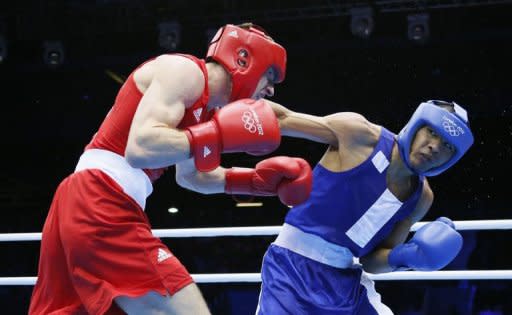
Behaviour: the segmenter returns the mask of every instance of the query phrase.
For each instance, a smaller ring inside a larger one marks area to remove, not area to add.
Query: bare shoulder
[[[151,84],[158,85],[162,92],[170,97],[181,97],[185,103],[194,103],[201,95],[205,87],[205,78],[199,66],[192,60],[183,56],[165,54],[167,55],[160,55],[147,65],[151,74]]]
[[[182,84],[187,85],[187,83],[191,83],[195,85],[200,84],[204,89],[204,76],[199,66],[192,60],[183,56],[177,55],[161,55],[155,59],[155,73],[161,78],[165,78],[167,82],[179,82]]]
[[[353,112],[342,112],[325,116],[326,122],[335,133],[346,143],[352,143],[356,142],[361,144],[364,143],[374,143],[380,136],[381,127],[370,122],[361,114]]]
[[[160,68],[164,68],[172,70],[180,70],[197,71],[199,74],[201,71],[198,65],[191,59],[181,55],[168,54],[164,54],[155,58],[155,64]]]

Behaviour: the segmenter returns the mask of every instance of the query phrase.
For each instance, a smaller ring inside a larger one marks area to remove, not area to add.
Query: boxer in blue
[[[468,122],[467,112],[454,102],[428,101],[420,104],[408,123],[397,136],[383,127],[372,123],[359,114],[345,112],[322,117],[293,112],[276,103],[270,103],[278,117],[282,134],[286,136],[300,137],[328,144],[328,149],[313,171],[313,188],[309,200],[289,210],[280,234],[267,250],[262,263],[262,284],[257,312],[258,315],[309,314],[315,315],[342,314],[392,314],[391,310],[381,302],[380,295],[375,291],[373,283],[364,272],[377,273],[399,270],[438,270],[447,265],[459,252],[463,241],[450,219],[442,217],[422,227],[406,242],[411,226],[425,216],[433,201],[433,194],[426,177],[438,175],[449,168],[461,158],[474,142]]]

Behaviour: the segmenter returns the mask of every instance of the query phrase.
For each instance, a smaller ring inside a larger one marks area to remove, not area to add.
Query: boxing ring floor
[[[401,271],[378,274],[369,274],[369,278],[375,281],[443,280],[487,280],[491,281],[512,280],[512,265],[510,270],[444,270],[427,272],[415,271]],[[153,229],[153,235],[162,238],[196,238],[273,236],[279,233],[281,226],[254,226],[250,227],[221,227],[174,229]],[[195,281],[200,284],[258,284],[262,281],[259,272],[253,273],[227,273],[191,274]],[[512,220],[467,220],[465,221],[454,221],[456,229],[460,231],[467,230],[512,230]],[[41,240],[41,233],[8,233],[0,234],[0,242],[36,242]],[[20,277],[0,277],[0,286],[33,286],[38,278],[34,274]],[[423,221],[416,223],[411,229],[412,233],[429,222]]]

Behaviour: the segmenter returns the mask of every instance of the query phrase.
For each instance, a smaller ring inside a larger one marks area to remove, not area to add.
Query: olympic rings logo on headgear
[[[460,134],[456,128],[452,125],[447,122],[443,122],[443,128],[452,136],[459,136]]]
[[[244,128],[250,132],[251,133],[255,133],[257,130],[257,128],[255,120],[252,113],[248,111],[244,111],[244,112],[242,115],[242,120],[244,124]]]
[[[444,129],[449,135],[454,137],[459,136],[465,132],[460,128],[460,127],[456,125],[456,123],[447,117],[445,116],[443,116],[443,120],[442,125]]]

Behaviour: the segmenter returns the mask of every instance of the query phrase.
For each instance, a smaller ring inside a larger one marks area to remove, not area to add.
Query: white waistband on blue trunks
[[[110,151],[99,149],[88,149],[82,154],[74,171],[77,172],[88,169],[98,169],[104,172],[116,182],[122,188],[125,193],[136,201],[144,211],[147,196],[148,197],[152,193],[153,187],[149,178],[145,172],[141,169],[137,169],[130,166],[124,157]]]
[[[289,224],[285,223],[282,228],[277,238],[273,244],[279,246],[316,261],[338,268],[350,268],[354,266],[354,257],[348,248],[329,242],[318,236],[313,234],[307,233]]]

